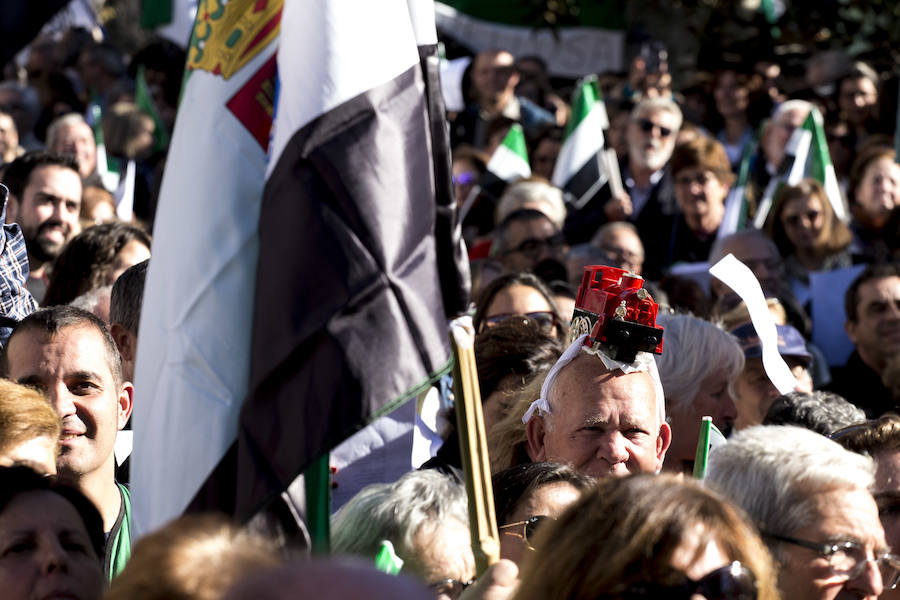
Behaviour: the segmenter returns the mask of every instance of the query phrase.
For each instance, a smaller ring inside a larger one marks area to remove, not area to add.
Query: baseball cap
[[[800,332],[790,325],[776,325],[779,352],[782,356],[800,359],[808,367],[812,362],[812,356],[807,350],[805,341]],[[752,323],[747,323],[732,330],[731,333],[737,338],[746,358],[762,358],[762,348],[760,340]]]

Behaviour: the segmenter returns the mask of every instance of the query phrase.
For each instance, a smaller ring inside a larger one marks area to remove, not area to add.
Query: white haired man
[[[667,97],[645,98],[635,106],[631,113],[625,136],[628,149],[628,157],[619,157],[623,162],[621,168],[626,195],[611,197],[606,187],[583,207],[577,211],[570,210],[565,229],[566,236],[570,244],[588,242],[601,225],[610,221],[628,220],[636,225],[645,243],[649,237],[669,234],[660,230],[661,218],[678,212],[671,176],[666,167],[674,149],[677,136],[683,121],[682,112],[676,103]]]
[[[526,451],[533,462],[544,461],[571,464],[578,472],[595,477],[622,476],[639,472],[657,472],[661,469],[666,452],[671,442],[671,430],[665,419],[665,409],[662,388],[652,355],[640,351],[633,363],[624,364],[611,359],[598,349],[587,348],[584,344],[586,336],[582,336],[571,345],[551,370],[544,383],[540,397],[522,419],[526,424]]]
[[[759,426],[739,431],[728,443],[713,449],[706,482],[746,511],[760,530],[778,566],[778,583],[782,597],[794,600],[835,600],[845,598],[875,599],[883,592],[883,580],[893,579],[897,558],[889,554],[876,503],[869,491],[874,482],[875,465],[870,458],[850,452],[818,433],[792,426]]]

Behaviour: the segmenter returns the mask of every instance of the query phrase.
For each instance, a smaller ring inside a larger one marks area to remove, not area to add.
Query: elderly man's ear
[[[533,415],[526,425],[526,451],[533,462],[542,462],[546,460],[546,453],[544,443],[546,432],[545,422],[543,417],[538,415]]]
[[[662,468],[666,451],[670,445],[672,440],[672,433],[671,428],[668,423],[663,423],[660,427],[659,433],[657,439],[657,467],[656,469],[658,473]]]

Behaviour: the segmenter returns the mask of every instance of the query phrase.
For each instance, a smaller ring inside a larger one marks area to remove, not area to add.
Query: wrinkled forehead
[[[561,370],[551,391],[549,400],[553,411],[571,411],[581,418],[588,416],[592,413],[616,411],[633,419],[661,421],[664,417],[658,410],[657,400],[658,392],[654,379],[648,371],[640,371],[626,374],[619,370],[610,371],[598,357],[586,354],[581,354]]]

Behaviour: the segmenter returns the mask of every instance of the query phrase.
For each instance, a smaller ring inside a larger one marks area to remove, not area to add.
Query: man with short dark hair
[[[893,264],[868,266],[851,284],[845,295],[845,331],[855,346],[855,350],[844,367],[832,369],[833,380],[826,388],[846,398],[864,410],[869,418],[876,418],[890,410],[897,410],[891,394],[882,381],[882,376],[890,359],[900,353],[900,266]]]
[[[532,271],[543,261],[554,260],[565,273],[562,263],[567,247],[561,231],[543,212],[532,209],[522,209],[509,214],[495,229],[492,252],[508,272]]]
[[[130,267],[116,280],[112,288],[110,300],[110,332],[115,342],[121,356],[124,380],[134,382],[134,369],[136,358],[137,342],[144,286],[149,263],[148,259]]]
[[[459,114],[451,126],[452,144],[468,143],[484,149],[488,141],[487,128],[489,123],[499,117],[506,117],[521,124],[527,135],[533,135],[541,125],[555,125],[555,117],[548,111],[525,98],[515,95],[515,88],[519,81],[519,76],[513,55],[507,51],[499,49],[488,49],[479,53],[472,62],[471,73],[472,88],[476,101]]]
[[[57,469],[59,476],[78,488],[94,502],[101,514],[108,540],[104,571],[111,577],[122,568],[130,553],[130,531],[129,526],[130,494],[127,488],[116,483],[114,476],[115,463],[114,448],[117,432],[124,427],[132,411],[133,385],[123,379],[119,355],[114,342],[102,321],[90,313],[68,306],[57,306],[36,311],[21,321],[14,329],[3,358],[3,373],[12,381],[34,387],[46,395],[56,410],[62,423]]]
[[[82,181],[75,159],[69,156],[58,156],[40,152],[26,153],[11,163],[5,171],[3,180],[17,204],[17,221],[21,228],[28,253],[30,272],[27,287],[39,302],[43,299],[48,279],[47,268],[60,253],[70,239],[80,232],[79,218],[82,192]]]

